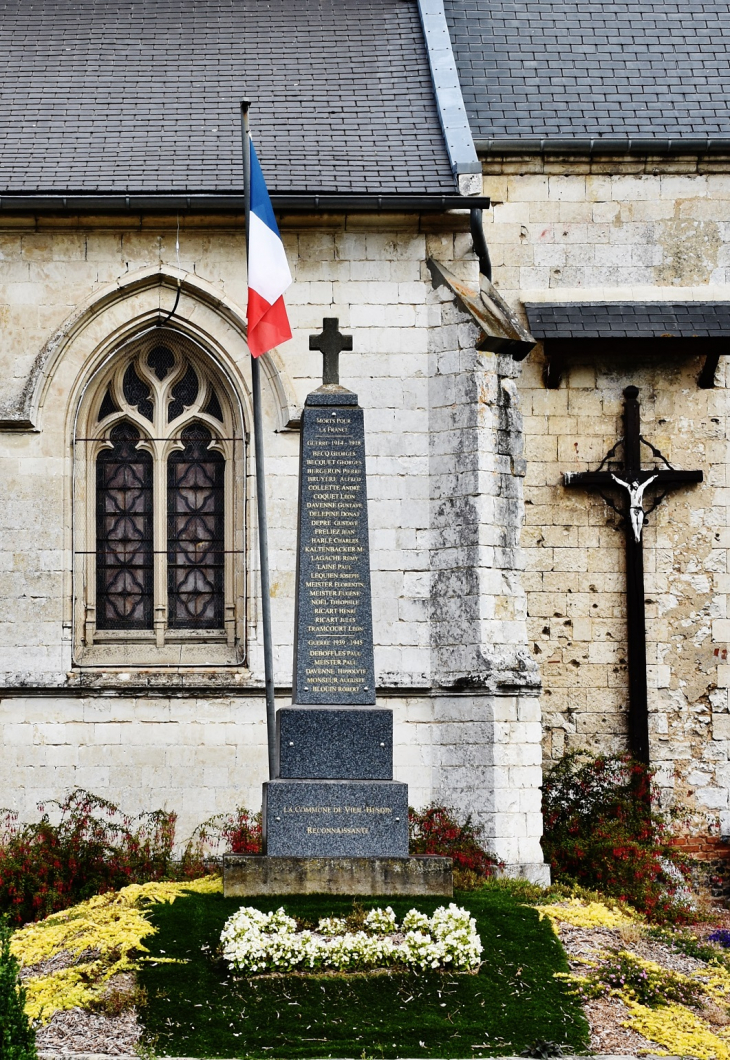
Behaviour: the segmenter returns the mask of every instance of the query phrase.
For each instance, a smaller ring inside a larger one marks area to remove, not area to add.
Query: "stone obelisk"
[[[338,384],[339,351],[352,348],[352,338],[340,334],[336,318],[325,318],[322,335],[310,337],[310,347],[324,353],[323,385],[307,396],[301,423],[297,580],[292,706],[277,710],[277,776],[263,785],[264,856],[224,855],[224,893],[230,896],[303,893],[452,895],[453,890],[451,858],[408,856],[408,785],[393,781],[393,711],[376,707],[369,558],[364,419],[356,394]]]

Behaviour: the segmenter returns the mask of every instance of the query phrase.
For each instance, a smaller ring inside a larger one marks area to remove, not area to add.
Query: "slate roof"
[[[465,101],[475,139],[545,137],[592,137],[607,136],[664,138],[730,136],[730,5],[724,0],[520,0],[444,0]]]
[[[252,129],[270,190],[275,192],[454,193],[455,186],[438,118],[416,0],[72,0],[0,0],[0,193],[45,192],[240,192],[242,184],[239,100],[248,96],[253,102]]]
[[[730,335],[730,302],[636,302],[630,303],[608,302],[599,303],[579,302],[558,304],[546,303],[527,303],[525,307],[532,334],[538,339],[601,338],[677,338],[718,337]]]

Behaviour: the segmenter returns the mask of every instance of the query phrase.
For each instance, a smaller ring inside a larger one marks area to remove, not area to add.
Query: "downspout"
[[[473,242],[474,250],[478,258],[480,271],[490,282],[492,279],[492,266],[487,243],[483,226],[483,211],[479,208],[470,208],[470,230]]]
[[[460,193],[465,197],[482,194],[482,167],[477,155],[464,103],[444,8],[443,0],[418,0],[419,13],[428,56],[435,98],[442,130],[453,173],[457,181]],[[482,222],[482,209],[471,207],[466,200],[463,207],[470,209],[470,227],[475,252],[479,260],[480,272],[491,280],[492,268]]]

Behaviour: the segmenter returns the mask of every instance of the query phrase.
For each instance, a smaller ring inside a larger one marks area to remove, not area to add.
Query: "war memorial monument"
[[[323,385],[307,396],[301,422],[298,534],[292,705],[276,711],[276,775],[263,785],[263,856],[225,855],[224,884],[226,895],[330,892],[350,894],[452,894],[452,860],[439,857],[408,857],[408,787],[393,779],[393,711],[376,705],[373,647],[365,454],[364,415],[356,394],[339,384],[339,352],[352,349],[352,337],[340,335],[336,318],[325,318],[322,335],[310,337],[310,349],[319,349],[324,355]]]

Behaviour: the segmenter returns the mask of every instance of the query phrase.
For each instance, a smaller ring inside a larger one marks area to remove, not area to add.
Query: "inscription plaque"
[[[391,781],[379,782],[274,780],[264,785],[265,850],[268,856],[301,856],[306,857],[347,856],[408,857],[408,800],[406,784]]]
[[[298,555],[293,703],[304,704],[367,705],[375,703],[363,410],[356,405],[356,394],[334,387],[329,392],[309,394],[303,411],[301,433]]]

